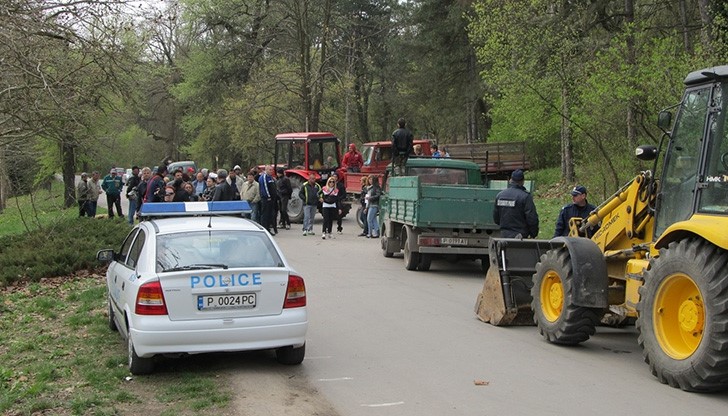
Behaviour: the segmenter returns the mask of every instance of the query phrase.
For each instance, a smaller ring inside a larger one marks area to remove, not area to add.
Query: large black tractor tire
[[[572,284],[574,279],[570,254],[566,247],[550,250],[541,256],[540,261],[536,267],[536,272],[533,277],[534,284],[531,290],[534,321],[537,325],[542,336],[550,342],[558,344],[573,345],[586,341],[594,334],[601,315],[601,309],[577,306],[572,303]]]
[[[304,216],[304,211],[303,209],[304,201],[301,200],[299,196],[299,192],[303,185],[301,178],[297,176],[291,176],[290,179],[292,190],[292,194],[289,200],[287,208],[289,219],[291,223],[302,223]]]
[[[659,257],[652,260],[650,269],[645,273],[645,284],[639,289],[640,301],[637,306],[639,313],[636,325],[639,332],[638,343],[643,349],[643,356],[653,375],[661,382],[686,391],[708,392],[728,389],[728,301],[728,252],[700,238],[691,238],[670,243],[666,249],[661,249]]]

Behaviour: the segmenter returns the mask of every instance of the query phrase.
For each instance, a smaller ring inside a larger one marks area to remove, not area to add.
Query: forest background
[[[722,0],[591,0],[587,1],[519,0],[190,0],[168,1],[82,0],[3,0],[0,9],[0,211],[10,196],[27,193],[60,174],[64,178],[66,207],[74,204],[73,176],[81,171],[107,171],[112,166],[155,166],[164,158],[197,160],[198,165],[210,168],[250,167],[271,161],[275,133],[297,131],[332,131],[346,144],[388,139],[399,117],[405,117],[416,137],[443,143],[526,141],[534,169],[558,169],[561,184],[585,181],[600,200],[642,168],[632,155],[637,144],[657,144],[662,133],[654,126],[659,110],[679,103],[683,78],[693,70],[728,63],[728,4]]]

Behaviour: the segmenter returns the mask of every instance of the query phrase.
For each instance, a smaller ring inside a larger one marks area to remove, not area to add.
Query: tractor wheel
[[[357,208],[356,213],[356,221],[357,223],[361,229],[364,229],[364,225],[365,225],[361,217],[363,208],[361,205]]]
[[[405,227],[406,229],[403,234],[404,260],[406,269],[411,271],[416,270],[420,262],[420,252],[412,252],[410,248],[409,241],[412,238],[416,238],[416,237],[409,227]]]
[[[594,333],[600,317],[600,309],[576,306],[572,304],[572,289],[573,273],[570,254],[566,247],[550,250],[541,257],[533,277],[534,284],[531,290],[534,321],[537,325],[542,336],[550,342],[558,344],[574,345],[585,341]]]
[[[650,270],[645,273],[645,283],[640,289],[639,315],[636,326],[639,331],[638,341],[643,350],[643,355],[652,373],[661,382],[686,391],[708,392],[728,389],[728,335],[728,302],[728,280],[725,273],[728,268],[728,253],[705,240],[693,238],[670,243],[651,264]]]
[[[287,208],[289,218],[291,223],[303,223],[304,213],[303,209],[304,201],[301,200],[299,196],[299,192],[302,187],[302,182],[300,177],[296,176],[291,176],[290,179],[292,190],[292,194],[289,200]]]

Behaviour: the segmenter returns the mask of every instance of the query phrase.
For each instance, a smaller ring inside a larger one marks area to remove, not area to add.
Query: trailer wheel
[[[299,196],[299,192],[302,186],[302,182],[300,177],[296,176],[291,176],[290,179],[292,190],[292,194],[289,200],[287,208],[288,215],[291,223],[303,223],[304,213],[303,208],[304,202]]]
[[[389,258],[393,257],[394,253],[393,252],[388,250],[389,244],[388,238],[387,235],[386,225],[382,223],[380,231],[380,242],[384,258]]]
[[[426,254],[420,253],[420,260],[417,267],[419,271],[429,271],[430,269],[431,264],[432,256],[431,254]]]
[[[542,336],[550,342],[558,344],[573,345],[585,341],[594,333],[600,317],[600,309],[576,306],[572,302],[572,288],[573,272],[569,252],[565,246],[557,249],[550,250],[540,257],[540,261],[536,267],[536,272],[533,277],[534,284],[531,290],[532,300],[532,309],[534,313],[534,321],[537,325]]]
[[[420,260],[420,252],[411,252],[409,241],[412,238],[416,238],[410,227],[405,226],[405,232],[403,233],[404,259],[406,269],[411,271],[416,270],[419,264]]]
[[[669,247],[660,251],[660,256],[654,259],[645,275],[645,283],[640,289],[640,301],[637,307],[639,314],[636,325],[639,332],[638,342],[643,349],[643,355],[652,373],[661,382],[683,390],[704,392],[728,389],[728,351],[725,347],[728,343],[728,304],[725,300],[728,296],[728,282],[725,271],[728,267],[728,253],[705,240],[692,238],[670,243]]]

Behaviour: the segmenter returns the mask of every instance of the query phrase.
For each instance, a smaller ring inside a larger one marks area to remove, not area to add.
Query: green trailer
[[[484,185],[480,168],[476,163],[450,159],[410,159],[407,163],[407,176],[389,177],[385,180],[383,195],[380,202],[380,223],[381,245],[385,257],[391,257],[403,250],[406,270],[428,271],[433,257],[444,257],[454,261],[461,259],[479,259],[485,271],[488,266],[488,246],[490,238],[499,236],[499,226],[493,222],[494,201],[497,194],[507,186],[507,181],[489,181]]]

